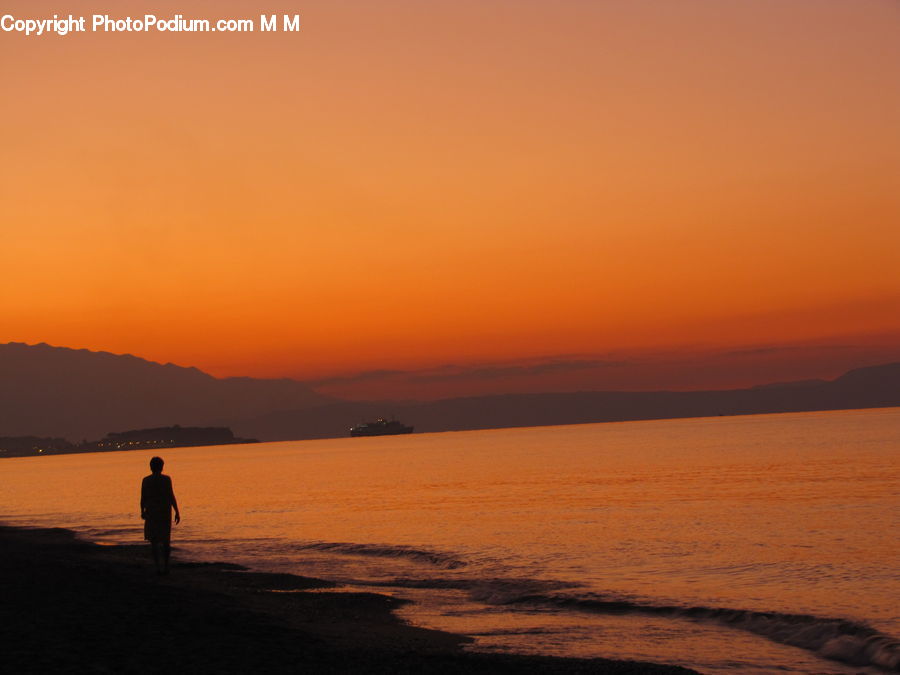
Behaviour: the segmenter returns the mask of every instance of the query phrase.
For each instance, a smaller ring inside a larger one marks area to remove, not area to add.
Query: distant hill
[[[616,391],[499,395],[448,399],[429,402],[350,402],[323,397],[301,382],[288,379],[215,378],[194,368],[158,364],[132,356],[38,345],[0,344],[0,437],[40,436],[78,441],[99,438],[111,432],[172,426],[228,426],[238,435],[265,441],[349,436],[349,427],[358,422],[394,415],[420,432],[670,418],[900,406],[900,363],[856,369],[832,381],[787,382],[734,390],[677,392],[669,391],[625,392]]]
[[[351,425],[362,420],[394,415],[420,432],[655,419],[900,406],[900,362],[853,370],[832,381],[789,382],[744,389],[712,391],[587,392],[501,395],[448,399],[425,403],[360,403],[338,402],[312,409],[277,412],[242,421],[236,420],[231,424],[238,434],[270,440],[347,436]]]
[[[16,437],[0,437],[0,457],[32,456],[39,455],[45,456],[76,453],[169,448],[178,447],[258,443],[256,439],[237,438],[228,427],[184,427],[175,426],[112,432],[100,440],[72,443],[66,439],[56,438],[41,438],[32,436]]]
[[[0,436],[41,436],[64,437],[73,441],[99,438],[110,432],[141,428],[171,426],[228,426],[229,420],[254,418],[278,410],[300,410],[329,403],[331,399],[318,395],[302,383],[289,379],[215,378],[196,369],[156,363],[132,356],[55,347],[44,344],[32,345],[11,343],[0,345]]]

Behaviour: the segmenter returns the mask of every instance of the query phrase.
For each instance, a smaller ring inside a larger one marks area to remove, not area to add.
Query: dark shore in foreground
[[[179,561],[176,555],[170,577],[156,577],[144,546],[99,546],[77,540],[72,532],[59,529],[25,529],[0,526],[0,618],[5,642],[0,659],[4,672],[165,673],[298,673],[302,672],[391,673],[549,673],[670,674],[695,672],[682,668],[644,663],[471,653],[462,650],[465,637],[412,627],[397,619],[391,611],[400,601],[378,594],[329,591],[330,582],[291,575],[248,572],[236,565]]]

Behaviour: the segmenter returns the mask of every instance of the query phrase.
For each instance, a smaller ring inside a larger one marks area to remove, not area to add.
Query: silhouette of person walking
[[[174,520],[176,524],[180,523],[180,513],[174,493],[171,478],[161,473],[165,462],[159,457],[153,457],[150,461],[151,474],[143,478],[141,489],[141,516],[144,521],[144,539],[150,541],[154,561],[158,574],[163,575],[168,574],[172,518],[172,511],[174,507]]]

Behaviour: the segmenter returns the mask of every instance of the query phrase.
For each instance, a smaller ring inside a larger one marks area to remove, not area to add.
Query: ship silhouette
[[[351,437],[409,434],[413,432],[414,427],[405,425],[395,420],[388,421],[383,418],[379,418],[373,422],[366,422],[351,427],[350,431]]]

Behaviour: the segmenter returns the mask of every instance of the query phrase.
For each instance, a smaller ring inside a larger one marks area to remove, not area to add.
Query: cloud
[[[842,351],[860,349],[863,347],[853,345],[805,344],[795,345],[785,345],[733,350],[722,352],[720,356],[733,357],[767,355],[782,353],[788,353],[800,351],[807,352],[814,350],[823,351]]]
[[[410,379],[419,382],[434,382],[465,379],[493,379],[513,377],[538,376],[551,373],[568,372],[626,365],[622,362],[595,359],[585,360],[554,360],[549,361],[486,365],[475,367],[459,367],[453,372],[429,372],[412,374]]]
[[[394,378],[410,374],[406,371],[382,369],[361,372],[355,374],[335,376],[311,380],[305,380],[305,383],[311,386],[317,386],[341,384],[348,384],[381,380]]]
[[[310,386],[331,386],[390,380],[394,381],[401,380],[412,383],[429,383],[465,380],[488,380],[518,377],[538,376],[554,373],[571,372],[629,365],[629,362],[592,358],[545,357],[540,359],[530,359],[519,361],[494,363],[466,366],[447,364],[431,368],[418,370],[398,370],[382,369],[305,381]]]

